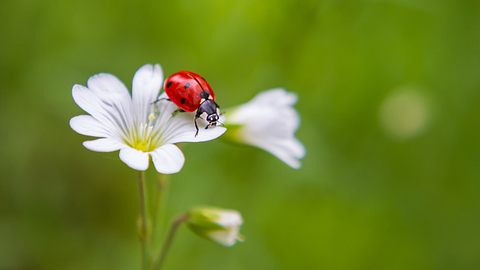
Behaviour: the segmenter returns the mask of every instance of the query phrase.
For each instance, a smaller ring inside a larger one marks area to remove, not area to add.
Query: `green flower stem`
[[[151,238],[154,244],[157,242],[157,235],[162,226],[162,221],[164,217],[166,201],[168,193],[167,187],[168,189],[167,175],[163,174],[159,174],[156,186],[155,202],[153,206],[152,223],[152,236]]]
[[[183,214],[175,219],[172,223],[169,231],[164,242],[158,258],[155,262],[153,266],[153,270],[161,270],[162,267],[169,250],[170,249],[174,239],[177,230],[182,223],[188,219],[188,215],[187,214]]]
[[[142,264],[142,270],[148,270],[150,266],[149,267],[150,262],[149,253],[149,244],[150,234],[148,226],[147,209],[147,199],[145,177],[145,172],[141,171],[140,170],[138,179],[139,201],[139,206],[140,204],[139,210],[138,229],[138,233],[141,244]]]

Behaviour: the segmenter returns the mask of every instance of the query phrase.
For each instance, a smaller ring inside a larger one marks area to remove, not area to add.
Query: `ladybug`
[[[169,76],[164,83],[164,89],[169,99],[178,106],[181,110],[189,112],[197,111],[196,112],[194,120],[196,131],[195,136],[197,136],[199,131],[196,119],[201,118],[209,122],[205,129],[216,126],[219,119],[219,113],[220,115],[219,107],[215,101],[215,95],[210,85],[203,77],[196,73],[188,71],[180,71]]]

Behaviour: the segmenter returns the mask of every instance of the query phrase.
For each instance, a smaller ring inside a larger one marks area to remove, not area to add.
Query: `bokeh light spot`
[[[422,133],[425,129],[431,117],[429,105],[425,96],[421,93],[421,89],[409,86],[404,86],[393,90],[391,94],[386,97],[381,106],[380,111],[380,123],[385,132],[393,138],[402,140],[414,137]]]

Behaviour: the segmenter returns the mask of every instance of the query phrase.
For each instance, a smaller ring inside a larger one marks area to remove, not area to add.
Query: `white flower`
[[[188,214],[187,225],[197,234],[224,246],[232,246],[238,241],[243,240],[239,232],[240,226],[244,223],[241,215],[238,211],[209,207],[200,207],[189,210]]]
[[[254,97],[252,100],[233,109],[225,109],[226,113],[223,120],[228,129],[226,138],[236,142],[243,143],[258,147],[269,152],[290,166],[297,169],[301,166],[300,159],[304,157],[305,153],[305,149],[295,136],[295,132],[299,126],[299,116],[297,112],[293,107],[297,100],[296,95],[283,89],[272,89],[263,92]]]
[[[110,152],[120,150],[119,156],[122,161],[133,169],[143,171],[149,167],[149,157],[151,157],[156,170],[161,173],[169,174],[179,172],[184,163],[184,155],[175,144],[181,142],[198,142],[211,140],[217,138],[225,132],[225,128],[219,127],[206,130],[202,129],[195,138],[194,116],[190,113],[173,113],[177,108],[171,101],[163,100],[155,103],[163,83],[163,73],[161,67],[157,65],[144,65],[136,73],[133,79],[132,96],[122,82],[114,76],[109,74],[100,74],[90,77],[87,83],[87,87],[80,85],[74,85],[72,92],[73,97],[78,106],[89,114],[73,117],[70,121],[70,126],[77,132],[84,135],[100,138],[95,140],[86,141],[82,144],[89,150],[100,152]]]

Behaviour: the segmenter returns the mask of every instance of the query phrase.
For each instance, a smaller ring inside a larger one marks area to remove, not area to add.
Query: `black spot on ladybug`
[[[205,91],[203,91],[200,93],[200,97],[203,99],[208,99],[209,95],[209,93]]]
[[[190,87],[190,83],[186,83],[184,86],[184,89],[186,89]]]
[[[168,88],[172,85],[172,81],[171,81],[167,83],[166,87]]]
[[[181,104],[185,104],[186,100],[185,98],[181,98],[180,101]]]

